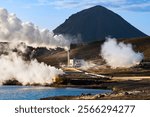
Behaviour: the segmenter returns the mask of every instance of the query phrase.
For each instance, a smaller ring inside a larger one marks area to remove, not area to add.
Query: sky
[[[50,30],[54,29],[61,24],[71,15],[84,9],[92,7],[92,6],[101,5],[113,11],[121,16],[130,23],[137,28],[144,32],[145,34],[150,35],[150,0],[0,0],[0,7],[3,8],[7,9],[9,13],[15,13],[22,21],[27,22],[31,22],[40,27],[41,28],[46,28]]]

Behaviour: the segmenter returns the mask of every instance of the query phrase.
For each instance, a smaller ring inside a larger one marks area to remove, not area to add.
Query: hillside
[[[100,52],[100,48],[101,44],[105,41],[96,41],[98,42],[94,42],[86,45],[81,45],[74,47],[71,48],[70,53],[70,58],[82,58],[86,60],[93,60],[100,61],[101,59],[100,54],[99,56]],[[126,43],[130,43],[132,44],[135,51],[138,51],[143,53],[144,55],[144,59],[149,60],[150,60],[150,37],[147,37],[143,38],[139,38],[125,39],[119,40],[124,42]],[[44,62],[51,65],[59,66],[59,63],[66,63],[67,59],[67,52],[63,50],[59,50],[58,52],[55,52],[55,54],[49,55],[48,54],[40,56],[36,59],[38,59],[38,61]]]
[[[85,42],[91,42],[103,40],[105,39],[105,37],[109,36],[117,38],[128,38],[143,37],[147,36],[129,23],[120,16],[112,11],[104,7],[100,6],[94,6],[96,7],[89,8],[72,15],[62,24],[52,31],[56,34],[67,34],[75,36],[81,36],[82,41]]]

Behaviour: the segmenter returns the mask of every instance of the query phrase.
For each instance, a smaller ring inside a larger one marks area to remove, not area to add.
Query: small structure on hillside
[[[67,67],[77,67],[75,68],[83,66],[85,62],[84,59],[78,58],[76,58],[70,59],[70,50],[68,50],[67,53]]]
[[[85,59],[81,59],[73,58],[74,59],[70,59],[69,64],[70,67],[79,67],[83,66],[85,61],[83,60]]]

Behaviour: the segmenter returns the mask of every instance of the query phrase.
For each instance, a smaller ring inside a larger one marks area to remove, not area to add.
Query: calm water
[[[58,88],[44,87],[40,87],[24,86],[0,86],[0,100],[31,100],[38,99],[51,96],[74,95],[81,95],[82,93],[86,94],[89,93],[93,94],[102,93],[110,92],[110,90],[106,90],[92,89],[87,89],[71,88]]]

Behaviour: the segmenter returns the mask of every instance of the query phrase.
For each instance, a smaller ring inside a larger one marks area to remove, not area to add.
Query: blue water
[[[70,96],[77,95],[81,95],[82,93],[86,94],[89,93],[94,94],[110,92],[110,90],[91,89],[87,89],[73,88],[59,88],[45,87],[41,87],[25,86],[0,86],[0,100],[34,100],[46,97],[53,96],[63,96],[67,95]]]

